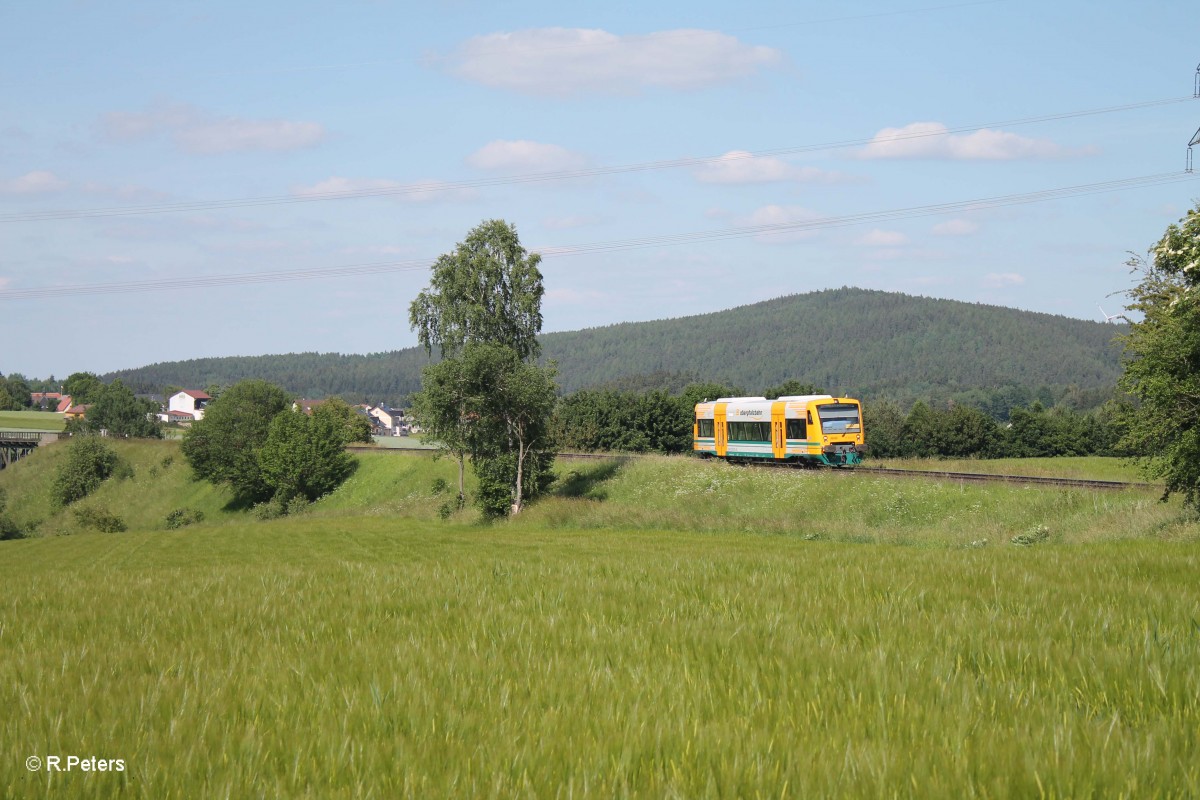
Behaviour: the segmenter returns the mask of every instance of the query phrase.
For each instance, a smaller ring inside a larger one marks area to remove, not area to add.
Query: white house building
[[[195,390],[182,390],[169,398],[167,412],[160,415],[160,419],[167,418],[163,421],[197,421],[203,418],[205,408],[212,398],[203,391]]]

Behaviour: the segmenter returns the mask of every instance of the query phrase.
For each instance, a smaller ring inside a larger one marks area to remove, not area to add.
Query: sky
[[[511,221],[527,249],[543,254],[545,332],[706,313],[787,295],[848,286],[998,305],[1100,321],[1122,311],[1122,293],[1137,281],[1125,262],[1146,250],[1200,198],[1198,175],[1184,173],[1187,144],[1200,124],[1195,14],[1179,1],[869,0],[853,4],[802,2],[435,2],[100,2],[44,0],[0,6],[0,373],[43,378],[203,357],[302,352],[374,353],[413,346],[407,306],[428,283],[430,264],[488,218]]]

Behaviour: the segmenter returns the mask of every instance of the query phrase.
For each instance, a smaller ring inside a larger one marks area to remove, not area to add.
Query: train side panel
[[[820,395],[782,397],[772,401],[760,397],[728,398],[697,404],[693,432],[693,452],[737,461],[764,460],[787,463],[850,466],[860,463],[865,444],[860,403],[857,399]]]

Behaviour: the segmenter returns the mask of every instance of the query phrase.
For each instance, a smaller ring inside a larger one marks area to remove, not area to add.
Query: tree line
[[[1128,405],[1111,403],[1097,410],[1081,411],[1064,404],[1046,408],[1036,400],[1027,407],[1008,408],[1005,419],[998,419],[978,408],[962,405],[935,407],[920,400],[906,410],[894,401],[863,402],[864,423],[869,455],[879,458],[990,458],[1082,455],[1125,456],[1136,453],[1121,441],[1127,430]],[[713,383],[692,384],[676,395],[663,391],[583,390],[564,397],[555,408],[552,425],[557,445],[563,450],[627,452],[685,453],[691,451],[695,403],[723,396],[745,396],[745,390]],[[792,381],[761,393],[769,399],[787,395],[822,393],[811,386]]]

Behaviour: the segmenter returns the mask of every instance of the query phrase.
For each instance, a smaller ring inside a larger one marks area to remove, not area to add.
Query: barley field
[[[45,518],[43,535],[0,545],[0,797],[165,798],[224,797],[798,797],[1200,797],[1200,582],[1195,521],[1146,492],[1072,493],[734,469],[685,459],[565,464],[555,492],[512,523],[481,527],[462,511],[443,522],[436,513],[454,469],[449,462],[393,455],[364,458],[351,481],[302,516],[259,523],[201,493],[191,499],[211,512],[201,524],[165,531],[157,521],[179,494],[142,513],[128,507],[155,487],[194,492],[165,443],[124,454],[137,464],[133,476],[105,487],[95,500],[127,514],[131,531],[117,534],[82,533]],[[121,771],[53,771],[48,757],[120,760]],[[11,498],[38,487],[33,462],[3,476]],[[1052,532],[1032,547],[1010,542],[1033,524]]]

